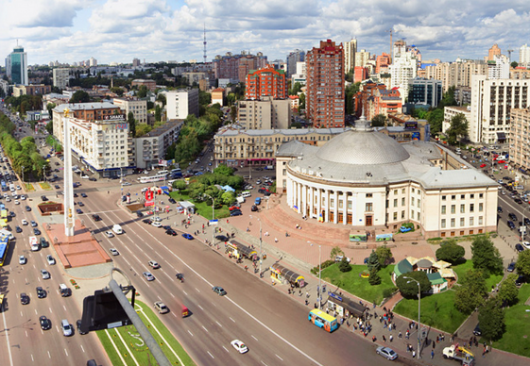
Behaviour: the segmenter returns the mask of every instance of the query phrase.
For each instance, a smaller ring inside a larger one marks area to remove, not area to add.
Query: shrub
[[[391,288],[388,288],[383,290],[383,294],[382,292],[384,298],[388,298],[392,296],[397,290],[396,286]]]
[[[321,263],[321,269],[323,270],[326,268],[336,263],[332,260],[327,260]],[[319,270],[319,266],[317,265],[318,266],[313,267],[310,272],[315,275],[318,274]]]
[[[380,277],[376,268],[372,268],[370,275],[368,279],[369,283],[373,286],[381,284],[381,277]]]
[[[346,258],[344,256],[339,265],[339,270],[344,273],[347,272],[351,271],[352,269],[351,265],[348,262]]]

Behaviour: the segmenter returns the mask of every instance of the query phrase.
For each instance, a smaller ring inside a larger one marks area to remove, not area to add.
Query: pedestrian
[[[486,347],[483,348],[482,356],[483,358],[486,352]]]
[[[376,304],[374,300],[373,305],[373,309],[377,308],[376,307]]]
[[[388,326],[389,331],[391,332],[392,330],[392,324],[391,322]]]
[[[384,334],[382,337],[382,338],[384,342],[386,342],[386,338]]]
[[[310,296],[308,292],[306,290],[306,298],[310,298],[308,297]]]
[[[390,335],[389,337],[389,341],[392,342],[393,340],[393,335]]]
[[[439,336],[436,337],[436,341],[438,344],[439,340]]]
[[[412,357],[415,358],[416,354],[415,350],[412,350]]]
[[[306,307],[307,306],[309,302],[308,301],[306,298],[305,303]]]
[[[432,342],[433,346],[433,349],[435,349],[435,347],[436,343],[434,342]]]
[[[398,338],[402,338],[402,333],[400,332],[399,331]]]
[[[372,342],[375,343],[376,342],[376,338],[375,334],[372,338]]]
[[[277,237],[276,239],[275,237],[275,243],[279,242],[278,241]]]
[[[409,338],[410,333],[408,329],[406,332],[406,335],[405,335],[408,340]]]
[[[326,287],[325,283],[322,287],[322,292],[325,293],[326,291]]]
[[[434,350],[432,350],[431,353],[431,359],[435,358],[434,357]]]
[[[486,353],[489,353],[489,345],[486,345]]]

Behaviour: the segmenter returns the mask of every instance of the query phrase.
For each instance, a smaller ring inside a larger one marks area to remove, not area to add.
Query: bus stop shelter
[[[271,274],[271,278],[273,282],[282,283],[288,283],[295,286],[301,288],[306,285],[304,277],[293,271],[275,262],[270,268]]]
[[[337,313],[336,317],[337,316],[349,318],[350,316],[362,318],[367,308],[363,305],[348,298],[338,294],[334,292],[328,292],[328,300],[326,304],[327,308],[331,314]]]

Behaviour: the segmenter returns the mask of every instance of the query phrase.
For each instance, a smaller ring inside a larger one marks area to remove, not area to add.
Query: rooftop
[[[106,102],[99,102],[95,103],[86,103],[62,104],[54,108],[54,111],[60,112],[64,112],[64,109],[67,108],[70,110],[85,110],[108,109],[118,109],[119,107],[113,104]]]
[[[184,119],[173,119],[175,120],[170,120],[163,125],[156,128],[152,130],[148,133],[140,137],[139,138],[157,137],[178,126],[183,124],[184,123]]]

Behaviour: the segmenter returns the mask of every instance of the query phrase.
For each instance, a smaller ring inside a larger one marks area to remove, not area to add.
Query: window
[[[417,212],[417,220],[420,221],[421,215],[421,213],[419,212]]]
[[[398,217],[397,216],[397,212],[394,212],[393,215],[393,220],[396,221]]]
[[[401,206],[405,206],[405,198],[403,197],[401,202]]]
[[[479,216],[478,220],[478,224],[481,225],[483,225],[483,216]]]
[[[405,189],[403,188],[402,190],[402,194],[405,194]]]
[[[394,195],[397,195],[398,193],[398,191],[396,190],[394,190]]]
[[[348,209],[351,210],[352,208],[352,201],[348,201]]]
[[[479,203],[479,212],[483,212],[483,203]]]
[[[441,214],[446,214],[446,207],[447,206],[443,205],[441,207]]]
[[[371,203],[366,203],[365,207],[365,211],[371,211],[369,212],[373,211],[373,204]]]
[[[453,200],[457,199],[456,198],[456,195],[452,195],[451,198]]]
[[[333,209],[334,205],[334,199],[332,199],[334,198],[330,199],[330,207],[332,207]]]
[[[451,220],[451,227],[455,227],[455,220],[453,217]]]
[[[474,204],[470,204],[470,212],[474,212]]]
[[[465,226],[465,218],[460,218],[460,226],[463,227]]]
[[[398,200],[396,199],[394,199],[394,202],[393,207],[397,207],[398,205]]]
[[[420,208],[421,208],[421,201],[419,198],[417,201],[417,207]]]
[[[444,194],[442,197],[443,202],[444,201],[446,200],[446,196]]]
[[[368,198],[372,198],[373,194],[371,193],[367,193],[366,196]]]
[[[463,195],[465,194],[461,195],[461,199],[465,199],[465,195]]]
[[[460,206],[460,213],[465,213],[465,206],[466,205],[462,204]]]
[[[470,199],[474,199],[474,194],[470,194]]]
[[[469,226],[473,226],[474,224],[474,217],[470,217],[469,220]]]
[[[415,203],[415,199],[413,196],[411,199],[411,204],[413,207]]]
[[[343,206],[343,200],[339,200],[338,203],[339,201],[339,208],[341,208],[342,210]]]
[[[441,228],[446,228],[446,219],[442,219],[441,222]]]
[[[405,210],[401,211],[401,219],[405,219],[405,211],[403,211]]]
[[[483,193],[480,193],[479,196],[479,198],[483,198]]]
[[[411,193],[415,193],[415,189],[413,187],[411,191],[413,192]]]
[[[451,205],[451,214],[454,214],[456,210],[455,209],[456,206],[455,205]]]

